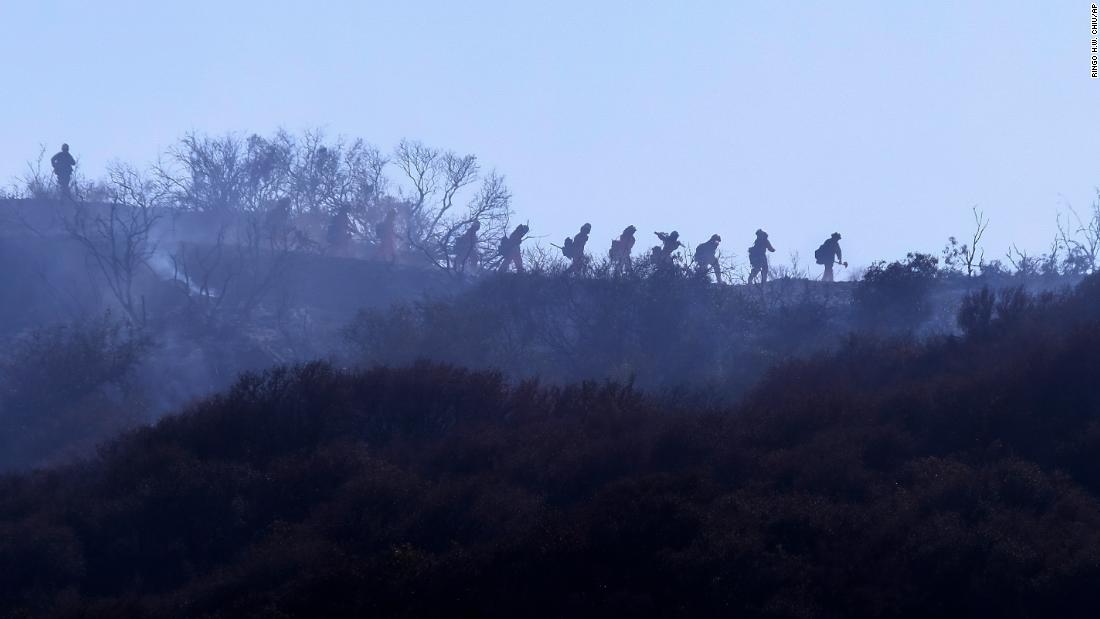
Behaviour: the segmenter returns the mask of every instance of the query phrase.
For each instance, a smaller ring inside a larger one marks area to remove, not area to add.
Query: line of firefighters
[[[521,246],[529,231],[529,227],[522,223],[500,241],[499,252],[501,259],[498,270],[503,272],[512,268],[519,273],[524,271]],[[749,282],[766,282],[769,274],[768,253],[775,251],[765,231],[757,229],[755,243],[747,250],[751,267]],[[480,222],[475,221],[454,242],[455,264],[461,270],[481,263],[478,249]],[[630,224],[611,244],[608,254],[613,271],[621,273],[633,267],[632,252],[636,242],[636,227]],[[569,273],[582,273],[587,266],[588,258],[585,252],[591,230],[591,224],[585,223],[576,235],[566,238],[561,246],[557,246],[570,261]],[[375,254],[380,259],[391,262],[396,259],[396,210],[391,208],[376,226],[375,231],[380,241]],[[709,240],[697,246],[692,261],[699,273],[708,274],[713,271],[718,281],[722,281],[721,266],[717,256],[718,247],[722,239],[715,233]],[[833,268],[837,263],[847,267],[847,263],[842,261],[839,233],[833,233],[815,252],[815,262],[824,267],[822,281],[834,281]],[[69,198],[71,177],[76,162],[70,153],[68,144],[63,144],[61,150],[50,159],[63,197]],[[678,231],[655,233],[661,244],[651,249],[651,258],[657,266],[673,265],[673,254],[683,246]],[[350,226],[347,211],[342,211],[329,229],[329,243],[338,242],[338,237],[346,235]],[[286,211],[289,205],[284,204],[281,209]]]
[[[501,259],[497,269],[502,272],[510,270],[525,272],[521,247],[530,230],[526,224],[520,224],[508,235],[501,239],[497,256]],[[453,243],[454,265],[457,270],[480,266],[481,256],[478,248],[481,223],[475,220]],[[565,238],[562,245],[555,245],[570,262],[567,272],[577,274],[584,272],[590,260],[585,252],[591,231],[591,224],[585,223],[576,235]],[[767,254],[775,251],[765,230],[757,230],[755,243],[748,248],[750,267],[749,282],[767,282],[769,274],[769,262]],[[619,275],[633,267],[632,252],[636,242],[636,227],[632,225],[625,228],[617,239],[612,240],[608,255],[612,270]],[[722,281],[722,270],[717,251],[722,239],[715,233],[705,242],[696,247],[692,260],[698,272],[705,275],[713,272],[718,281]],[[392,262],[396,255],[396,210],[390,209],[384,219],[376,225],[375,231],[379,241],[375,255],[379,259]],[[834,232],[814,253],[816,263],[824,267],[822,281],[834,281],[834,266],[840,264],[846,267],[839,243],[841,235]],[[677,231],[654,233],[660,242],[650,253],[653,263],[660,267],[673,265],[675,252],[684,246]],[[346,223],[339,227],[346,229]]]
[[[499,252],[502,260],[498,268],[501,272],[513,269],[518,272],[524,272],[521,245],[529,231],[529,226],[521,224],[500,241]],[[591,224],[585,223],[576,235],[566,238],[561,246],[555,245],[570,262],[568,273],[583,273],[589,261],[585,251],[591,232]],[[747,249],[751,268],[749,282],[767,282],[769,274],[769,262],[767,254],[775,251],[766,232],[757,229],[755,242]],[[632,225],[624,229],[620,236],[612,241],[608,256],[613,271],[621,273],[633,267],[632,252],[636,242],[636,227]],[[722,239],[715,233],[709,240],[697,246],[692,258],[695,268],[702,274],[714,273],[718,281],[722,281],[722,273],[717,251]],[[848,266],[843,260],[839,233],[833,233],[814,253],[816,263],[824,267],[822,281],[834,282],[834,265]],[[650,254],[652,261],[659,266],[672,266],[674,253],[685,245],[679,240],[679,233],[675,230],[671,232],[654,232],[660,243],[652,248]],[[477,235],[480,225],[475,221],[455,243],[456,265],[461,268],[477,261]]]

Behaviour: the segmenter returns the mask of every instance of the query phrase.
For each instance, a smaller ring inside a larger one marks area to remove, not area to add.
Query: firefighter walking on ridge
[[[708,241],[697,246],[693,257],[696,267],[698,273],[704,276],[708,274],[710,270],[713,270],[718,283],[722,283],[722,276],[721,267],[718,260],[717,250],[722,238],[717,234],[713,234]]]
[[[843,262],[841,249],[839,245],[842,236],[835,231],[814,253],[816,263],[824,266],[822,281],[827,282],[835,282],[833,268],[835,264],[840,264],[845,267],[848,266],[847,262]]]
[[[468,264],[476,270],[480,265],[480,254],[478,250],[478,232],[481,226],[480,221],[474,220],[463,234],[455,240],[454,247],[455,258],[454,267],[458,272],[464,272]]]
[[[611,247],[608,254],[611,265],[614,272],[620,274],[632,268],[632,262],[631,253],[636,241],[635,237],[636,227],[630,224],[622,233],[618,239],[612,240]]]
[[[671,266],[673,261],[673,254],[684,244],[679,239],[679,232],[674,230],[670,233],[660,232],[653,233],[658,237],[662,244],[652,249],[652,258],[658,267]]]
[[[591,228],[591,224],[585,223],[574,237],[570,238],[566,238],[561,249],[563,254],[572,261],[566,273],[583,273],[586,267],[587,259],[585,252],[586,245],[589,239]]]
[[[520,223],[511,234],[501,239],[500,244],[499,252],[503,259],[498,269],[501,273],[507,271],[510,265],[514,265],[516,272],[523,273],[524,269],[522,261],[521,245],[530,228],[526,225]]]
[[[748,281],[750,284],[754,282],[757,275],[759,274],[761,278],[761,284],[767,283],[769,272],[769,261],[766,253],[775,251],[768,238],[768,234],[760,228],[756,232],[756,242],[748,249],[748,253],[751,269]]]

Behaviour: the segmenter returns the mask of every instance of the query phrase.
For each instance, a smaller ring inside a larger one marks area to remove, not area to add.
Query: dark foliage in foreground
[[[862,323],[868,327],[878,327],[883,323],[900,322],[907,325],[918,324],[929,316],[932,311],[929,293],[938,274],[937,259],[927,254],[909,253],[904,261],[876,262],[868,268],[855,290],[854,301]]]
[[[456,295],[386,308],[365,308],[343,331],[350,358],[360,364],[404,365],[421,358],[476,369],[501,369],[509,378],[531,378],[554,384],[610,379],[654,390],[672,390],[685,387],[734,399],[744,394],[776,360],[831,348],[851,328],[848,285],[831,290],[814,281],[773,281],[768,288],[717,286],[687,271],[646,273],[639,270],[620,277],[605,273],[587,279],[539,273],[488,278]]]
[[[36,329],[8,343],[0,355],[0,471],[29,462],[45,464],[92,449],[96,444],[137,423],[142,405],[140,389],[134,384],[134,369],[150,346],[148,339],[117,322],[109,314],[70,324]]]
[[[688,268],[662,268],[643,261],[626,274],[615,274],[604,265],[583,278],[545,272],[487,277],[454,293],[383,307],[365,307],[342,329],[346,356],[353,364],[399,366],[423,359],[475,369],[500,369],[510,378],[537,378],[545,383],[564,384],[596,379],[628,382],[650,391],[693,391],[736,402],[777,362],[833,350],[851,332],[890,336],[912,334],[919,338],[958,332],[955,315],[965,295],[986,285],[996,290],[1027,285],[1029,290],[1067,289],[1081,280],[1075,277],[1015,279],[999,277],[969,278],[938,269],[936,257],[912,252],[902,261],[874,263],[860,281],[830,283],[784,278],[769,281],[766,286],[717,286]]]
[[[587,384],[568,388],[508,387],[498,376],[430,365],[347,374],[322,363],[245,378],[230,392],[118,441],[87,466],[6,479],[0,488],[0,612],[6,616],[504,616],[735,615],[782,617],[1090,616],[1100,603],[1100,390],[1100,279],[1092,277],[1067,299],[1010,293],[969,300],[959,317],[970,335],[927,342],[853,340],[833,355],[781,365],[735,410],[667,410],[623,386]]]

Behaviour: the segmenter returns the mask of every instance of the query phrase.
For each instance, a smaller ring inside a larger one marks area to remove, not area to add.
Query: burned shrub
[[[966,295],[961,302],[957,315],[957,324],[965,335],[981,337],[989,334],[992,320],[995,301],[995,294],[987,287],[983,287],[979,292]]]
[[[133,371],[148,349],[149,341],[145,336],[107,314],[96,319],[37,329],[16,338],[0,362],[2,369],[0,407],[0,469],[40,465],[80,453],[134,423],[140,414],[140,394],[131,381]]]
[[[938,259],[928,254],[909,253],[904,261],[884,262],[880,261],[872,264],[857,284],[853,294],[858,318],[872,328],[895,329],[914,329],[929,317],[932,308],[929,299],[930,290],[938,272]]]

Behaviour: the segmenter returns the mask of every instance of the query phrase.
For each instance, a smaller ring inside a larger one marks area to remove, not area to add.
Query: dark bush
[[[976,337],[981,337],[989,334],[992,320],[995,301],[995,294],[987,287],[983,287],[979,292],[970,294],[963,298],[957,316],[958,325],[964,334]]]
[[[852,338],[835,353],[781,364],[736,408],[690,409],[657,401],[612,383],[545,388],[529,382],[510,387],[501,375],[432,364],[349,373],[319,363],[244,377],[232,390],[115,442],[83,466],[0,480],[0,616],[691,616],[740,615],[781,617],[1090,616],[1100,602],[1095,583],[1100,574],[1100,391],[1100,326],[1086,309],[1091,287],[1064,299],[1007,300],[1011,321],[993,317],[988,335],[928,341]],[[985,324],[991,297],[978,294],[975,324]]]
[[[854,291],[854,299],[861,321],[871,327],[901,329],[913,329],[931,314],[929,293],[938,272],[938,259],[928,254],[909,253],[904,261],[876,262],[869,267]]]
[[[363,365],[399,365],[421,358],[481,369],[499,369],[512,378],[534,378],[553,383],[609,378],[656,391],[688,387],[718,393],[730,399],[740,396],[777,359],[829,349],[850,326],[845,311],[836,311],[820,283],[771,282],[768,289],[716,286],[689,273],[672,270],[651,274],[636,272],[627,275],[580,278],[534,274],[486,279],[458,295],[383,309],[364,309],[343,331],[350,361]]]
[[[107,315],[95,319],[33,330],[15,339],[0,360],[0,470],[45,464],[82,452],[133,424],[140,416],[140,394],[131,382],[133,371],[149,346],[148,339]]]

